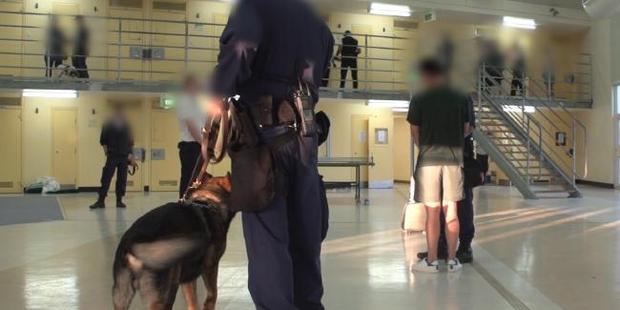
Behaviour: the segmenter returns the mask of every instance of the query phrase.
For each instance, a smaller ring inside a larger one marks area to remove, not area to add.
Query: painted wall
[[[105,106],[105,97],[83,95],[77,99],[56,99],[22,98],[22,124],[23,184],[31,184],[37,177],[46,176],[52,176],[52,110],[59,108],[72,108],[78,110],[78,186],[96,186],[98,179],[95,175],[99,174],[104,158],[98,139],[101,125],[101,111],[94,116],[89,113],[93,107],[100,111],[100,107]],[[93,167],[97,167],[97,173],[92,173]]]
[[[369,145],[368,154],[373,157],[376,165],[368,169],[369,185],[376,188],[391,187],[394,179],[393,169],[394,123],[392,112],[390,109],[380,108],[372,108],[367,106],[364,101],[356,100],[348,100],[322,99],[317,106],[317,110],[323,110],[328,114],[331,120],[330,139],[329,139],[331,154],[332,157],[350,157],[352,153],[351,132],[351,117],[354,115],[367,115],[369,119],[368,137]],[[354,170],[349,168],[321,168],[320,171],[324,176],[326,181],[350,181],[355,179]],[[375,128],[388,128],[388,144],[377,144],[374,137]]]
[[[77,110],[78,120],[78,141],[77,186],[82,187],[95,187],[99,185],[100,172],[105,159],[99,141],[101,127],[109,111],[108,101],[121,101],[134,103],[133,117],[140,118],[141,128],[135,128],[136,147],[144,147],[149,155],[151,126],[150,113],[154,99],[140,95],[96,93],[81,92],[77,99],[68,99],[22,98],[22,130],[23,182],[28,185],[38,177],[52,175],[52,110],[59,108],[72,108]],[[401,122],[397,128],[394,124],[394,118],[391,109],[367,107],[364,101],[323,99],[317,109],[325,111],[331,119],[330,155],[334,157],[350,157],[352,153],[351,134],[351,116],[356,115],[368,116],[368,154],[373,157],[376,165],[368,169],[369,186],[377,188],[392,187],[396,172],[409,171],[409,147],[401,147],[409,135],[406,124]],[[354,170],[350,168],[320,168],[327,181],[350,181],[354,179]],[[224,174],[230,170],[230,161],[226,158],[222,163],[210,167],[210,173],[218,175]],[[147,161],[141,165],[140,173],[142,185],[149,185],[150,160],[147,154]],[[388,132],[388,144],[377,144],[374,136],[375,128],[386,128]],[[172,154],[170,160],[176,160],[176,154]],[[324,146],[321,156],[326,156]],[[176,127],[169,130],[177,131]]]
[[[593,108],[589,111],[579,111],[579,116],[588,129],[588,146],[587,150],[588,164],[588,174],[585,179],[593,181],[608,183],[614,183],[614,143],[613,139],[614,131],[612,116],[613,109],[612,104],[612,72],[613,64],[620,64],[620,60],[613,60],[610,42],[613,34],[620,35],[620,29],[612,29],[612,23],[609,19],[594,22],[587,38],[593,57]]]
[[[53,176],[52,165],[52,110],[59,108],[72,108],[77,110],[78,144],[77,183],[78,187],[94,187],[99,186],[99,180],[102,166],[106,160],[99,142],[99,137],[102,124],[109,113],[108,100],[116,100],[109,95],[85,92],[81,92],[77,99],[60,99],[22,98],[22,161],[23,183],[27,185],[33,182],[37,177],[46,176]],[[135,135],[135,140],[136,147],[144,147],[148,149],[150,138],[148,134],[150,126],[149,114],[136,111],[140,115],[143,128],[134,130],[141,133]],[[129,97],[138,102],[138,109],[145,111],[146,105],[139,102],[147,101],[142,96],[126,95],[125,100]],[[139,171],[142,180],[148,180],[148,160]]]

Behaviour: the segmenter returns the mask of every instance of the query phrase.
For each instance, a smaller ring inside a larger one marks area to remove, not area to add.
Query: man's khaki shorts
[[[424,166],[416,168],[415,179],[415,200],[429,207],[434,207],[445,206],[450,202],[457,202],[463,199],[463,193],[464,179],[461,167],[457,165],[443,165],[441,166]]]

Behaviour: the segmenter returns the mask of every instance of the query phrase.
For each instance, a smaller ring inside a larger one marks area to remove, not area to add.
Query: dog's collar
[[[216,203],[211,201],[210,201],[206,203],[199,202],[186,200],[182,200],[179,202],[181,205],[190,206],[194,206],[203,209],[217,209]]]

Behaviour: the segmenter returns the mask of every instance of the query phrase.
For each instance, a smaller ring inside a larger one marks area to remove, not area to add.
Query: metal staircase
[[[479,72],[479,82],[477,94],[473,96],[477,122],[477,127],[474,133],[475,140],[489,155],[526,199],[533,199],[550,197],[582,197],[575,180],[584,175],[585,171],[580,175],[577,170],[577,154],[586,154],[586,128],[561,103],[550,96],[538,95],[551,93],[545,87],[533,81],[526,83],[525,91],[517,95],[511,93],[510,85],[490,76],[483,66]],[[582,160],[584,168],[587,160]]]

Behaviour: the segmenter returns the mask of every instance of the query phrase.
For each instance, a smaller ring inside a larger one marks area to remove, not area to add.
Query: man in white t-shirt
[[[200,91],[200,81],[196,76],[188,75],[183,82],[184,92],[177,106],[177,114],[179,123],[180,135],[180,141],[178,145],[180,162],[181,162],[181,176],[179,190],[179,195],[181,198],[189,184],[195,164],[200,155],[201,149],[201,128],[204,126],[205,118],[199,106],[198,95]]]

